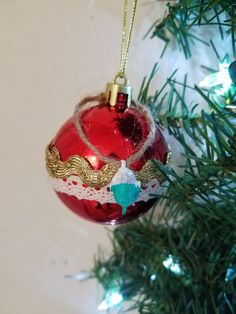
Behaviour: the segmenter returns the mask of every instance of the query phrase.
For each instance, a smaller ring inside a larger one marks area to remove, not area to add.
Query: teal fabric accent
[[[140,187],[139,187],[134,184],[123,183],[119,184],[113,185],[111,187],[111,190],[113,193],[116,203],[122,206],[122,215],[126,214],[127,210],[127,207],[132,204],[136,201],[139,195],[140,191]]]

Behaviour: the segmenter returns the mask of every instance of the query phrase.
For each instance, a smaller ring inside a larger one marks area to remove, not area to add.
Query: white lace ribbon
[[[83,199],[87,200],[96,201],[102,204],[107,203],[116,203],[114,199],[113,194],[110,190],[109,185],[99,188],[90,187],[83,184],[80,178],[73,175],[65,179],[57,178],[50,178],[52,186],[56,192],[65,193],[68,195],[74,196],[79,200]],[[147,185],[141,186],[141,190],[137,201],[147,201],[152,198],[155,196],[149,194],[156,194],[157,188],[161,185],[157,179],[152,179]]]

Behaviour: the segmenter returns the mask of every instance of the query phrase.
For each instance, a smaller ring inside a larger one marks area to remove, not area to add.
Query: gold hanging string
[[[124,9],[123,22],[122,39],[121,48],[120,65],[120,69],[117,75],[115,76],[122,78],[124,78],[127,65],[129,48],[130,44],[133,27],[136,10],[137,4],[137,0],[133,0],[133,4],[132,9],[130,23],[129,29],[127,35],[127,24],[128,4],[128,0],[124,0]],[[127,41],[126,39],[127,36]]]

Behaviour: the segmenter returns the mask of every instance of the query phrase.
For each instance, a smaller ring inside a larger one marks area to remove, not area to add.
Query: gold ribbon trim
[[[94,170],[91,166],[88,161],[81,157],[77,155],[72,156],[65,162],[61,161],[59,152],[57,148],[53,145],[48,145],[46,149],[46,167],[49,175],[55,178],[66,178],[72,175],[78,175],[83,183],[87,184],[92,187],[97,187],[99,188],[109,184],[113,177],[120,167],[120,163],[109,163],[105,165],[99,170]],[[142,185],[144,185],[154,178],[158,179],[161,184],[164,178],[160,171],[157,170],[152,160],[148,160],[144,165],[140,171],[133,171],[138,181],[140,181]],[[166,167],[169,162],[170,157],[168,155]]]

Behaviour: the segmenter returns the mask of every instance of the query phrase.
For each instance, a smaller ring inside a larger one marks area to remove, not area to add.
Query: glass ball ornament
[[[90,185],[83,182],[79,176],[73,173],[64,177],[56,178],[51,178],[53,188],[60,199],[68,208],[76,214],[90,221],[105,224],[119,224],[129,221],[142,215],[150,209],[156,203],[156,198],[150,194],[155,194],[160,183],[157,179],[141,184],[141,192],[137,201],[130,205],[125,213],[122,213],[122,207],[115,202],[109,183],[101,187],[96,185],[95,183]],[[149,126],[145,116],[134,107],[132,106],[124,111],[101,102],[98,105],[87,110],[80,116],[80,123],[87,138],[91,144],[98,148],[102,155],[118,160],[126,160],[139,149],[141,144],[146,140],[149,135]],[[76,128],[73,117],[68,119],[55,136],[50,145],[56,149],[60,157],[59,166],[63,164],[73,169],[73,157],[78,156],[88,163],[94,173],[101,171],[105,164],[86,144],[81,138]],[[154,140],[139,159],[134,161],[130,166],[130,170],[136,172],[140,171],[149,160],[157,160],[164,164],[167,162],[168,146],[161,132],[160,128],[156,125],[155,136]]]

